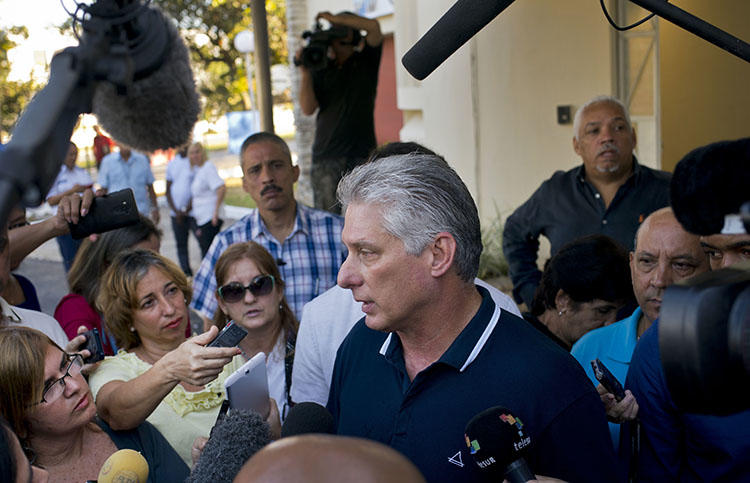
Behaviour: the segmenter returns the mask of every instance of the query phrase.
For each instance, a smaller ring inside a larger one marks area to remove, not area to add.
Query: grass
[[[256,204],[248,194],[243,190],[241,178],[227,178],[225,182],[227,189],[224,202],[227,205],[237,206],[251,208],[255,208]]]

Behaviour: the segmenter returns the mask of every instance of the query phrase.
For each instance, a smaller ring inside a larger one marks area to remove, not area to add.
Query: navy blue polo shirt
[[[478,286],[483,301],[477,313],[439,360],[418,374],[412,382],[408,379],[399,336],[370,330],[362,319],[357,323],[339,348],[334,369],[328,407],[334,418],[339,434],[362,437],[382,442],[401,452],[416,464],[428,481],[477,481],[481,477],[465,443],[464,428],[473,416],[489,407],[504,406],[522,420],[532,439],[532,445],[526,459],[533,472],[570,481],[617,481],[614,452],[608,431],[603,407],[596,392],[575,360],[523,320],[497,307],[486,290]]]

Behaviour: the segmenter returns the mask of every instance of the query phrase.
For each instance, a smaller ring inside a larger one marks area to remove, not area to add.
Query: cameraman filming
[[[337,185],[342,175],[365,161],[371,150],[376,147],[373,116],[383,38],[378,21],[347,12],[334,15],[329,12],[319,12],[316,17],[316,22],[323,18],[331,24],[330,30],[322,30],[318,27],[314,33],[306,32],[305,36],[310,38],[308,46],[297,51],[294,63],[301,69],[300,100],[302,112],[310,116],[318,109],[315,138],[312,155],[312,181],[315,207],[335,212],[340,211],[335,194]],[[328,43],[327,56],[320,62],[310,62],[315,56],[304,50],[313,48],[315,40]],[[361,30],[367,32],[362,38]]]

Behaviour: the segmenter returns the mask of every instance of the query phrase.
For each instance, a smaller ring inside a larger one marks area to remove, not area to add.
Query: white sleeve
[[[212,191],[216,191],[217,189],[225,184],[224,180],[220,176],[214,164],[207,160],[205,168],[202,173],[205,177],[205,181],[211,190]]]
[[[311,317],[312,311],[308,310],[308,305],[304,305],[296,342],[290,396],[295,403],[306,402],[314,402],[326,406],[329,392],[330,378],[326,375],[320,359],[321,353],[315,327],[317,325]]]

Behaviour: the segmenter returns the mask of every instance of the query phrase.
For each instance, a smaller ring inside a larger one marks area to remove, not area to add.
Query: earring
[[[279,311],[282,312],[283,310],[283,306],[280,302],[279,307]]]
[[[561,316],[565,313],[565,309],[561,310],[558,313],[559,316]]]
[[[135,330],[134,326],[131,325],[129,329],[131,332],[135,332]]]

